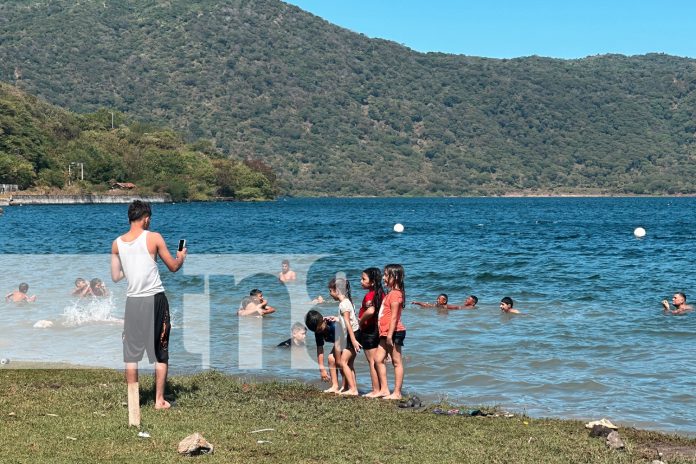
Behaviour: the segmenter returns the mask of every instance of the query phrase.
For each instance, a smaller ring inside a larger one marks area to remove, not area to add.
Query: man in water
[[[296,273],[290,269],[290,262],[286,259],[281,262],[281,271],[278,276],[279,280],[284,283],[296,280]]]
[[[19,284],[18,289],[8,293],[5,297],[6,302],[20,303],[29,302],[36,302],[36,295],[28,296],[29,285],[23,282]]]
[[[433,308],[450,310],[469,309],[474,309],[478,301],[477,297],[473,295],[469,295],[466,299],[463,305],[452,305],[448,304],[448,295],[443,293],[438,295],[437,299],[435,303],[430,303],[413,301],[412,304],[428,308]]]
[[[686,295],[682,292],[678,292],[673,295],[672,302],[675,308],[674,310],[671,310],[669,302],[663,299],[662,304],[664,311],[676,315],[684,314],[693,310],[693,307],[687,304],[686,303]]]
[[[500,308],[503,313],[512,314],[521,314],[520,311],[514,308],[514,303],[512,299],[512,298],[505,296],[507,297],[502,298],[501,302],[500,303]]]
[[[168,345],[171,326],[168,301],[165,295],[156,262],[158,255],[171,272],[177,272],[183,264],[187,253],[186,248],[176,253],[176,257],[172,257],[163,238],[159,233],[149,232],[152,214],[150,204],[135,199],[130,205],[128,211],[130,230],[116,239],[112,244],[111,265],[111,276],[115,283],[126,277],[128,285],[124,320],[123,347],[126,380],[128,384],[138,384],[138,364],[146,350],[150,363],[155,362],[155,409],[167,409],[172,405],[163,398],[168,369]]]

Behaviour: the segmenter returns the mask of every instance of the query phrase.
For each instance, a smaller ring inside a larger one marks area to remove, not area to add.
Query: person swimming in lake
[[[75,281],[75,286],[71,294],[78,297],[85,297],[91,294],[91,290],[90,285],[84,278],[77,278]]]
[[[307,330],[305,326],[300,322],[295,322],[291,329],[291,338],[288,339],[278,344],[277,347],[296,347],[305,345],[306,334]]]
[[[23,282],[19,284],[18,289],[8,293],[5,297],[6,302],[21,303],[30,303],[36,301],[36,295],[28,296],[27,293],[29,288],[28,284]]]
[[[438,295],[435,303],[420,302],[416,301],[412,301],[411,304],[426,308],[433,308],[451,310],[470,309],[474,309],[478,301],[477,297],[473,295],[469,295],[466,299],[463,305],[452,305],[448,304],[448,295],[443,293]]]
[[[284,283],[294,281],[296,280],[296,275],[295,271],[291,270],[289,260],[286,259],[281,262],[281,271],[278,276],[279,281]]]
[[[663,299],[662,304],[664,312],[669,313],[675,315],[679,315],[687,313],[693,311],[693,307],[686,303],[686,294],[682,292],[678,292],[673,295],[672,302],[675,309],[672,310],[668,301]]]
[[[109,295],[109,292],[102,280],[98,278],[95,278],[90,281],[89,285],[90,291],[93,296],[100,297],[104,297]]]
[[[502,297],[500,304],[500,308],[503,313],[512,314],[518,314],[522,315],[524,313],[522,313],[518,310],[514,308],[514,304],[513,299],[507,296],[503,298]]]

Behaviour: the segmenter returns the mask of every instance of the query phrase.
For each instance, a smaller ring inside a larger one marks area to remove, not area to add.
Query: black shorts
[[[344,349],[351,349],[354,351],[355,349],[352,343],[350,336],[346,333],[346,348]],[[354,333],[356,340],[356,341],[362,345],[361,338],[361,332],[362,331],[358,330],[354,332]]]
[[[163,292],[149,297],[127,297],[124,320],[123,345],[123,358],[126,363],[142,361],[143,353],[147,352],[149,362],[152,363],[156,361],[162,363],[168,362],[168,352],[169,338],[171,326],[168,300]]]
[[[402,331],[395,331],[393,334],[392,339],[394,343],[394,345],[403,346],[404,344],[404,340],[406,335],[406,331],[404,330]],[[380,337],[380,339],[385,339],[386,341],[386,336],[382,336],[384,337]]]
[[[377,330],[370,332],[360,330],[361,338],[360,342],[364,349],[368,350],[377,348],[379,345],[379,333]]]

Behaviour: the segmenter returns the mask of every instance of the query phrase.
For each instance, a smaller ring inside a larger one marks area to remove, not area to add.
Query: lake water
[[[696,198],[485,198],[481,199],[290,199],[264,203],[154,204],[153,229],[162,233],[172,250],[180,237],[188,239],[189,261],[177,275],[161,270],[173,312],[171,363],[173,371],[192,371],[210,367],[237,374],[293,378],[318,383],[318,370],[292,368],[291,354],[274,346],[289,336],[289,326],[310,308],[309,298],[321,294],[327,299],[326,282],[338,272],[345,273],[353,285],[356,304],[364,294],[359,287],[360,270],[393,262],[405,265],[407,300],[433,301],[439,292],[446,292],[457,305],[471,292],[480,298],[478,310],[445,313],[408,306],[405,312],[405,390],[432,401],[443,397],[455,403],[495,405],[532,415],[597,419],[604,416],[621,424],[692,434],[696,433],[692,412],[696,404],[695,315],[663,316],[660,301],[681,290],[690,296],[696,288],[696,277],[688,266],[695,261]],[[110,242],[127,228],[126,205],[8,207],[0,218],[0,290],[8,292],[25,280],[39,301],[22,307],[3,304],[0,356],[14,360],[59,361],[102,366],[119,366],[125,285],[109,283]],[[278,312],[261,320],[241,320],[234,314],[242,297],[252,288],[259,287]],[[69,294],[75,277],[101,277],[114,292],[107,301],[75,300]],[[300,283],[285,287],[273,275],[286,255],[300,273]],[[511,296],[527,317],[501,315],[497,306],[502,296]],[[370,388],[363,355],[357,361],[359,388]],[[337,305],[327,303],[317,308],[325,314],[336,315]],[[52,328],[38,329],[32,325],[41,318],[55,322]],[[648,230],[645,239],[636,239],[632,232],[638,225]],[[306,352],[313,358],[315,350],[310,332]],[[396,222],[406,227],[400,235],[391,230]]]

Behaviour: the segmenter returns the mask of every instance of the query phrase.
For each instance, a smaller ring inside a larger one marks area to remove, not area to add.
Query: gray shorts
[[[168,300],[163,292],[149,297],[127,297],[124,320],[123,343],[123,354],[124,362],[139,362],[143,357],[143,353],[147,351],[149,363],[157,362],[164,363],[168,362],[168,354],[169,338],[171,327]]]

